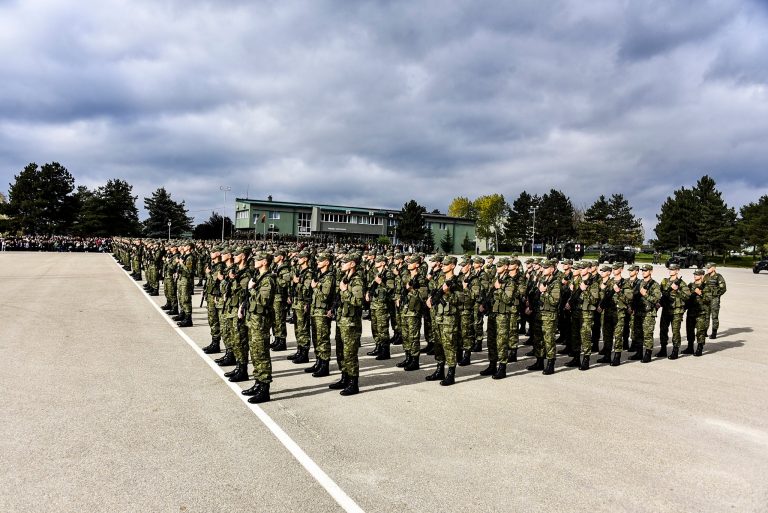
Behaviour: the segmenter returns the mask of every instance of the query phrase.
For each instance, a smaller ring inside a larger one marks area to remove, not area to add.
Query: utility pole
[[[171,233],[171,228],[172,222],[170,220],[167,222],[168,230],[168,241],[170,241]]]
[[[535,238],[535,233],[536,213],[537,207],[533,207],[533,215],[532,236],[532,241],[531,256],[535,255],[534,254]]]
[[[224,192],[224,201],[222,217],[222,232],[221,241],[223,245],[224,240],[225,230],[226,208],[226,200],[227,192],[232,190],[230,186],[220,186],[220,190]]]

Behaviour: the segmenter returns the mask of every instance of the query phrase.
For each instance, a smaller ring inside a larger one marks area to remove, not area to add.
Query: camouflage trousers
[[[654,333],[656,321],[655,314],[644,313],[642,314],[636,314],[637,322],[640,327],[641,339],[645,349],[653,349],[654,343]]]
[[[713,331],[717,331],[719,328],[719,322],[720,300],[720,295],[712,298],[709,308],[709,312],[708,314],[711,318],[711,326]]]
[[[317,358],[328,361],[331,355],[330,335],[331,325],[331,319],[323,312],[321,313],[312,314],[311,320],[313,327],[314,339],[313,337],[315,356]]]
[[[660,327],[659,332],[660,342],[662,346],[667,346],[669,339],[669,331],[671,326],[672,336],[672,343],[673,347],[680,347],[681,343],[681,329],[684,311],[683,310],[675,311],[662,310],[660,318]]]
[[[135,274],[141,274],[141,265],[140,261],[137,257],[132,259],[132,265],[131,263],[132,272]]]
[[[603,347],[608,352],[612,351],[615,345],[614,340],[618,318],[618,312],[614,309],[607,309],[602,312],[602,331]]]
[[[178,306],[177,288],[176,284],[172,276],[165,276],[163,281],[164,285],[164,292],[167,303],[173,306]]]
[[[295,335],[298,347],[304,347],[309,348],[311,341],[310,322],[307,304],[302,302],[297,302],[293,304],[294,318],[294,327]]]
[[[484,329],[484,317],[483,313],[479,311],[480,305],[475,305],[472,311],[472,320],[474,328],[474,339],[477,344],[482,343],[483,339]]]
[[[190,316],[192,312],[192,285],[191,281],[184,279],[180,279],[178,283],[179,310]]]
[[[247,319],[248,346],[250,350],[250,355],[253,366],[254,379],[262,383],[270,383],[272,380],[272,368],[269,345],[270,339],[270,331],[271,321],[263,315],[254,314],[250,314]]]
[[[686,320],[687,341],[691,344],[694,340],[699,344],[705,344],[707,332],[709,327],[710,313],[708,309],[703,309],[701,310],[688,310]]]
[[[424,332],[425,339],[429,344],[429,342],[436,343],[435,336],[433,328],[434,322],[434,314],[432,309],[427,310],[423,316]]]
[[[594,312],[591,310],[580,310],[580,316],[581,322],[579,340],[580,338],[580,352],[582,356],[590,356],[592,353],[592,342],[591,338],[594,320]]]
[[[558,316],[556,311],[551,312],[541,312],[535,323],[541,331],[543,351],[542,356],[548,359],[556,359],[556,336]]]
[[[471,306],[461,310],[460,317],[460,340],[459,347],[465,350],[470,350],[475,341],[475,321],[473,313],[474,308]]]
[[[506,364],[508,362],[507,349],[517,349],[519,341],[518,325],[519,321],[517,312],[507,312],[494,314],[495,328],[495,353],[497,357],[497,362]],[[488,345],[490,353],[490,342]]]
[[[625,329],[626,326],[629,321],[629,316],[627,310],[623,308],[618,308],[616,314],[616,322],[613,337],[613,351],[617,353],[622,352]]]
[[[407,312],[402,315],[401,319],[403,323],[401,328],[403,339],[404,350],[414,356],[420,355],[420,339],[421,317],[416,313]]]
[[[573,310],[570,312],[571,326],[571,342],[570,349],[572,354],[580,353],[582,349],[582,340],[581,336],[582,322],[582,310]]]
[[[237,362],[242,364],[247,362],[248,358],[248,329],[244,320],[238,319],[236,315],[233,317],[226,317],[222,320],[228,325],[225,331],[229,338],[229,345],[225,341],[225,346],[229,347],[233,352]]]
[[[273,305],[273,315],[272,332],[275,338],[286,338],[287,334],[286,323],[286,313],[284,301],[284,297],[280,294],[275,294]]]
[[[153,265],[150,265],[147,269],[147,281],[151,289],[155,290],[159,288],[159,277],[157,272],[157,268]]]
[[[387,305],[389,314],[389,321],[391,325],[393,333],[402,335],[401,318],[399,309],[395,305],[394,301],[388,301]]]
[[[385,302],[375,300],[371,303],[370,310],[370,320],[372,335],[376,345],[384,345],[389,343],[389,322],[390,314],[388,306]]]
[[[437,334],[435,353],[436,361],[443,362],[449,367],[455,367],[457,363],[456,350],[458,339],[458,319],[455,314],[451,315],[444,314],[442,315],[437,315],[435,319],[435,324],[433,327]]]
[[[497,314],[491,312],[488,315],[488,319],[486,333],[486,342],[488,350],[488,356],[490,361],[494,362],[498,361],[498,338],[496,320]],[[517,331],[517,325],[513,328]]]
[[[210,332],[212,340],[221,340],[221,318],[220,320],[221,310],[216,308],[215,304],[216,300],[216,297],[208,293],[206,301],[208,323],[210,328]]]
[[[358,353],[362,330],[361,319],[358,317],[341,317],[337,323],[337,329],[340,333],[341,341],[341,347],[337,346],[337,362],[339,353],[342,355],[341,360],[340,367],[342,371],[351,377],[355,377],[359,376],[359,362]]]
[[[539,312],[534,312],[528,319],[528,323],[530,327],[534,354],[537,357],[544,357],[544,345],[542,320]]]

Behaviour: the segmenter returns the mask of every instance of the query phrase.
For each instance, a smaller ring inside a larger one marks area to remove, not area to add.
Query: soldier
[[[721,296],[725,294],[727,289],[726,283],[722,275],[717,272],[715,263],[711,262],[706,264],[705,278],[708,282],[708,286],[712,292],[712,297],[710,306],[711,322],[711,329],[710,339],[716,339],[719,326],[719,322],[720,300]]]
[[[437,362],[437,366],[434,373],[425,378],[429,381],[440,380],[441,386],[449,386],[455,383],[456,351],[456,342],[458,335],[458,292],[461,286],[454,274],[457,261],[456,257],[449,256],[444,258],[442,266],[443,278],[432,292],[427,300],[427,307],[435,312],[434,323],[434,331],[437,331],[435,354]],[[445,370],[446,363],[448,367],[447,374]]]
[[[637,324],[640,328],[641,339],[643,342],[644,353],[642,348],[637,351],[635,355],[631,356],[630,360],[642,360],[643,364],[651,361],[652,352],[654,341],[653,337],[655,325],[656,312],[659,306],[659,302],[661,298],[661,290],[659,284],[652,279],[653,266],[650,264],[645,264],[641,267],[642,275],[642,279],[638,284],[636,289],[634,314],[637,318]]]
[[[461,288],[458,292],[459,324],[459,332],[457,354],[462,355],[457,364],[460,366],[468,366],[471,362],[471,354],[475,341],[474,327],[475,329],[474,313],[476,306],[476,300],[471,283],[476,279],[472,272],[472,260],[470,256],[466,254],[463,258],[459,266],[459,274],[457,278],[461,284]]]
[[[483,269],[483,259],[476,255],[472,260],[473,272],[475,277],[472,282],[471,287],[472,293],[475,298],[475,307],[473,313],[474,330],[475,340],[472,350],[474,352],[481,352],[484,333],[484,316],[487,315],[486,298],[490,288],[489,274]]]
[[[390,356],[389,322],[390,310],[389,304],[393,296],[395,285],[394,275],[387,268],[386,256],[380,255],[375,257],[374,264],[368,277],[365,301],[369,305],[372,336],[375,342],[375,348],[366,355],[376,356],[376,360],[388,360]]]
[[[556,346],[555,341],[557,326],[557,318],[560,301],[560,281],[554,274],[557,265],[556,260],[545,260],[541,266],[541,275],[538,282],[538,303],[535,308],[536,317],[534,327],[541,332],[536,338],[542,341],[537,357],[546,358],[547,364],[542,370],[543,375],[553,375],[556,356]],[[539,365],[534,365],[537,370]]]
[[[231,294],[231,281],[229,278],[229,269],[234,269],[233,250],[228,247],[222,247],[220,254],[221,262],[215,273],[212,273],[215,283],[214,288],[218,289],[218,294],[214,299],[216,311],[216,317],[219,321],[221,338],[225,346],[225,354],[214,361],[220,366],[226,366],[235,365],[237,362],[234,351],[234,335],[231,331],[232,322],[225,316],[228,311],[229,298]]]
[[[177,268],[177,255],[178,249],[177,244],[173,243],[168,246],[168,251],[164,259],[163,272],[163,278],[164,292],[166,299],[166,305],[162,306],[162,309],[167,311],[168,315],[174,316],[179,314],[178,307],[178,301],[176,280]]]
[[[638,291],[641,279],[637,276],[640,270],[640,266],[631,264],[628,268],[629,273],[628,284],[633,288],[633,294],[629,312],[628,327],[624,332],[628,331],[627,337],[631,337],[631,344],[628,349],[631,351],[640,351],[642,338],[642,331],[641,326],[638,321],[640,316],[635,315],[636,305],[636,301],[639,296]]]
[[[211,343],[202,350],[207,354],[215,354],[221,351],[220,345],[221,337],[220,309],[217,308],[216,302],[221,293],[217,277],[219,272],[223,270],[223,265],[221,261],[221,246],[216,246],[211,249],[209,264],[204,267],[205,278],[205,287],[203,291],[206,297],[207,314],[211,337]]]
[[[621,353],[623,348],[628,347],[624,338],[627,331],[627,327],[630,323],[630,310],[634,294],[634,288],[630,281],[622,276],[623,266],[622,262],[613,264],[613,299],[616,304],[616,324],[613,338],[614,342],[613,355],[611,366],[619,366],[621,362]]]
[[[177,280],[179,300],[179,318],[175,318],[179,327],[192,327],[192,289],[194,285],[194,268],[195,264],[192,252],[192,243],[188,240],[182,246],[184,252],[183,257],[177,270],[178,277]]]
[[[262,403],[270,400],[270,384],[272,380],[272,369],[269,344],[270,338],[270,328],[274,318],[272,311],[276,286],[274,275],[269,270],[270,257],[266,252],[256,252],[253,257],[256,276],[249,279],[247,286],[248,294],[247,308],[245,303],[240,306],[239,318],[245,317],[248,328],[248,337],[250,353],[254,371],[254,385],[248,389],[242,391],[243,395],[250,396],[248,403]]]
[[[559,336],[557,342],[564,345],[563,349],[557,352],[558,354],[565,355],[570,355],[571,351],[571,340],[572,336],[571,327],[571,312],[567,307],[571,294],[570,285],[573,279],[573,260],[567,259],[562,261],[562,270],[556,273],[561,284],[561,289],[560,304],[558,314],[558,318]]]
[[[600,277],[599,285],[600,291],[600,298],[598,310],[602,317],[602,330],[603,348],[601,352],[602,358],[598,359],[596,363],[611,363],[611,353],[614,348],[614,337],[616,325],[618,321],[617,304],[615,298],[614,283],[612,277],[613,268],[609,265],[604,265],[599,269]]]
[[[565,365],[573,368],[578,366],[580,370],[588,370],[590,365],[590,358],[592,351],[592,342],[591,338],[594,319],[594,313],[597,307],[599,300],[599,285],[590,272],[591,263],[584,265],[578,285],[574,282],[574,287],[572,299],[572,314],[577,307],[578,313],[577,317],[580,321],[579,331],[580,349],[580,361],[578,355],[572,360]]]
[[[421,259],[418,255],[409,257],[407,264],[408,278],[403,287],[404,293],[397,299],[399,308],[402,312],[404,344],[406,359],[396,365],[407,371],[419,370],[420,350],[420,320],[425,308],[425,303],[428,293],[426,280],[419,271]]]
[[[289,308],[288,301],[289,291],[291,279],[291,268],[289,263],[286,259],[286,252],[282,249],[275,252],[272,267],[272,271],[276,281],[276,288],[274,297],[275,303],[272,310],[274,317],[272,325],[274,340],[270,347],[274,351],[283,351],[287,349],[286,340],[287,333],[286,324],[286,313]]]
[[[245,302],[247,294],[247,286],[252,274],[247,264],[248,255],[245,248],[239,247],[233,251],[233,266],[227,270],[228,280],[225,296],[224,318],[228,325],[227,333],[230,337],[230,343],[236,362],[236,368],[224,374],[232,382],[239,382],[248,380],[248,373],[247,368],[248,362],[249,338],[245,321],[238,316],[241,304]]]
[[[519,337],[518,326],[519,307],[524,297],[526,286],[525,281],[520,272],[521,262],[517,259],[510,259],[503,257],[498,260],[496,279],[492,286],[492,311],[496,326],[496,343],[495,347],[488,346],[489,360],[489,367],[479,374],[484,375],[490,375],[497,380],[505,378],[508,361],[517,361],[517,354]]]
[[[710,316],[710,307],[713,299],[719,291],[715,288],[717,284],[711,284],[711,280],[705,279],[705,271],[701,269],[697,269],[694,273],[694,281],[688,285],[690,292],[686,322],[689,344],[688,350],[692,348],[691,335],[695,330],[695,337],[697,346],[693,356],[702,356],[708,328]],[[687,349],[684,353],[689,354]]]
[[[310,312],[313,328],[316,360],[315,365],[305,370],[305,372],[312,372],[313,377],[323,377],[329,375],[329,365],[331,353],[330,338],[331,319],[333,315],[333,305],[335,301],[336,289],[335,275],[331,265],[331,256],[327,253],[320,253],[316,258],[317,277],[311,281],[312,295]]]
[[[297,267],[292,278],[292,285],[291,304],[294,314],[294,328],[297,345],[296,353],[286,358],[296,364],[307,363],[311,337],[309,309],[311,302],[311,283],[313,279],[313,272],[309,265],[309,252],[303,251],[297,255]]]
[[[424,315],[424,324],[425,338],[427,342],[424,352],[428,355],[434,355],[436,346],[438,345],[439,332],[434,325],[436,312],[433,308],[428,308]],[[425,278],[428,288],[428,294],[431,296],[435,289],[440,288],[445,275],[441,272],[443,257],[438,254],[431,257],[432,267],[427,272]]]
[[[357,268],[360,263],[360,256],[356,254],[350,254],[343,260],[341,269],[343,273],[339,286],[339,302],[337,328],[341,332],[342,347],[337,347],[337,355],[340,351],[342,355],[342,374],[339,381],[330,385],[329,389],[341,389],[340,394],[344,396],[354,395],[358,393],[359,367],[358,351],[360,346],[360,339],[362,331],[362,312],[365,290],[365,283],[361,275],[357,272]]]
[[[672,342],[673,348],[669,358],[673,360],[678,358],[681,341],[681,327],[686,305],[690,292],[686,284],[678,275],[680,265],[674,264],[669,264],[669,277],[662,280],[660,285],[661,291],[661,304],[660,329],[659,335],[661,347],[656,357],[666,357],[670,325],[672,330]]]
[[[131,263],[132,267],[132,276],[134,280],[139,281],[142,279],[142,272],[141,263],[143,259],[143,243],[141,239],[137,239],[133,244],[132,249],[132,259]]]
[[[402,287],[408,278],[408,273],[403,254],[397,252],[393,257],[390,266],[390,270],[393,276],[394,284],[394,289],[389,302],[390,312],[390,320],[394,335],[391,341],[392,345],[399,345],[404,344],[402,310],[396,306],[396,299],[402,295]]]

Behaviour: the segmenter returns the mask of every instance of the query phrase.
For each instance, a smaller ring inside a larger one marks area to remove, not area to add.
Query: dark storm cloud
[[[588,206],[599,194],[624,193],[644,220],[649,237],[659,205],[674,188],[691,184],[705,172],[715,177],[729,202],[737,206],[768,192],[766,136],[768,132],[768,13],[763,2],[723,1],[632,2],[368,1],[315,0],[274,2],[130,1],[64,3],[38,0],[0,3],[0,183],[7,183],[28,162],[62,161],[82,184],[96,186],[115,176],[130,181],[141,198],[162,184],[201,220],[223,203],[222,184],[233,187],[229,197],[245,196],[397,208],[411,198],[444,211],[452,198],[502,192],[511,202],[522,189],[541,194],[555,187],[569,194],[577,206]]]

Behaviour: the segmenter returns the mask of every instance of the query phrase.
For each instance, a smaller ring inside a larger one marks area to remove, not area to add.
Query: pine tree
[[[179,203],[172,200],[170,195],[162,186],[152,193],[152,197],[144,198],[144,204],[149,216],[144,222],[144,233],[150,237],[162,237],[168,234],[168,222],[171,222],[170,231],[171,235],[178,237],[184,232],[193,230],[191,226],[192,219],[187,216],[187,210],[183,201]]]
[[[398,237],[400,241],[406,244],[416,244],[423,241],[425,237],[425,224],[423,214],[426,213],[426,208],[420,205],[415,200],[411,200],[404,205],[400,215],[400,220],[398,226]]]
[[[440,243],[441,247],[445,253],[452,253],[454,244],[453,241],[453,237],[450,228],[449,228]]]

